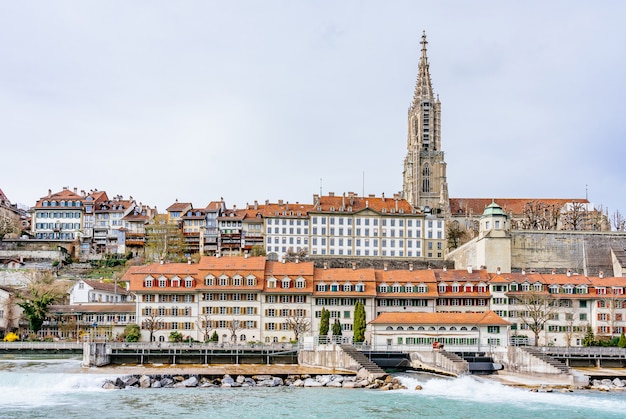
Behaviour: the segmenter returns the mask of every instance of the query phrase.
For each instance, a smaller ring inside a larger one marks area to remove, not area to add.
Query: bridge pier
[[[83,346],[83,361],[82,363],[84,367],[98,367],[102,366],[107,365],[111,362],[110,351],[108,351],[108,345],[104,342],[85,342]]]

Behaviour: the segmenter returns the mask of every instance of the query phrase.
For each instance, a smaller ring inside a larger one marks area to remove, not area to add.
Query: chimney
[[[382,202],[385,202],[385,195],[383,191],[382,196]]]
[[[295,263],[298,264],[299,262],[299,258],[297,255],[295,258]]]
[[[501,268],[499,267],[497,267],[496,272],[497,275],[500,275],[501,273]]]
[[[414,265],[413,263],[409,263],[409,271],[411,271],[411,273],[414,269]]]
[[[443,268],[443,272],[446,272],[447,270],[447,266],[444,265]]]
[[[346,195],[344,191],[342,198],[342,208],[345,208],[346,204],[345,206],[345,201]]]
[[[163,265],[164,264],[164,260],[162,259],[160,259],[160,264]]]
[[[329,192],[328,195],[330,197],[334,197],[335,196],[334,192]]]
[[[258,210],[258,202],[256,199],[254,202],[254,209],[257,210]]]
[[[472,265],[468,265],[467,270],[467,272],[471,274],[473,272],[473,268]]]
[[[283,205],[283,200],[281,199],[279,200],[278,201],[278,205]]]
[[[48,192],[48,198],[50,198],[52,193],[51,189],[49,189]]]
[[[324,262],[323,267],[324,270],[328,269],[328,263],[326,262]]]
[[[68,190],[68,187],[67,186],[63,186],[62,190],[63,188],[63,191]]]
[[[571,271],[569,268],[567,271],[567,277],[571,277],[572,272]]]
[[[244,259],[247,259],[249,256],[249,254],[247,253],[245,254],[244,255]]]
[[[556,270],[554,269],[552,269],[551,272],[552,275],[555,275],[556,274]]]
[[[77,191],[77,187],[74,187],[73,190],[73,191],[76,195]]]
[[[387,271],[388,269],[388,263],[384,263],[383,267],[384,271]]]
[[[524,268],[522,268],[521,274],[524,275],[526,275],[526,269]]]
[[[604,273],[605,272],[601,271],[599,273],[599,277],[601,280],[604,276]]]
[[[356,262],[352,262],[352,269],[355,270],[356,268]]]

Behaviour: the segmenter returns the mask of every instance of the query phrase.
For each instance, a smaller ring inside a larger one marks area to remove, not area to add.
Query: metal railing
[[[600,357],[613,358],[622,358],[626,359],[626,348],[612,347],[565,347],[544,346],[540,347],[531,347],[545,354],[560,357],[579,357],[596,358]]]
[[[83,343],[72,342],[68,341],[58,342],[47,342],[25,341],[6,342],[0,341],[0,350],[82,350],[83,346]]]

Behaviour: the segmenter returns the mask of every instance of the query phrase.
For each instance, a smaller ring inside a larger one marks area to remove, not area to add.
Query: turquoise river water
[[[5,356],[0,358],[0,418],[159,418],[163,417],[234,418],[418,418],[584,418],[626,418],[626,392],[605,393],[590,391],[579,391],[571,393],[536,393],[523,389],[507,387],[489,380],[477,380],[471,377],[451,379],[415,374],[398,374],[409,390],[388,391],[324,388],[211,388],[103,390],[101,384],[108,375],[80,372],[80,361],[76,359],[25,359]],[[412,390],[419,384],[424,388],[420,391]]]

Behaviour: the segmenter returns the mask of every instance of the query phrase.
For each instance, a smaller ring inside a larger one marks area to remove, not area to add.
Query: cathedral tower
[[[446,165],[441,147],[441,103],[433,92],[427,55],[427,45],[426,36],[424,31],[421,42],[422,48],[413,100],[408,112],[408,129],[407,154],[404,161],[403,182],[403,197],[416,208],[420,208],[424,211],[447,216],[449,212],[448,190],[446,176]]]

